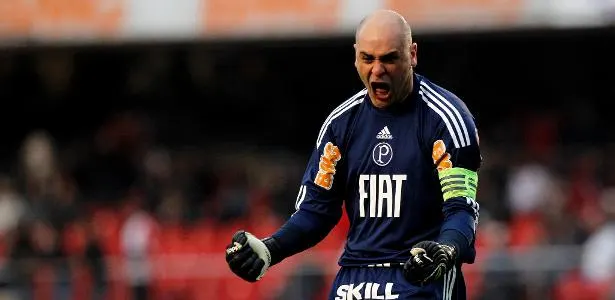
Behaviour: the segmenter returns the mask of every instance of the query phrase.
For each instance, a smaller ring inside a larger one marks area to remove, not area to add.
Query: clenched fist
[[[260,240],[248,232],[241,230],[233,235],[231,242],[226,248],[226,260],[232,272],[241,278],[249,282],[254,282],[260,280],[265,274],[272,262],[270,247],[275,247],[275,240],[268,238]]]

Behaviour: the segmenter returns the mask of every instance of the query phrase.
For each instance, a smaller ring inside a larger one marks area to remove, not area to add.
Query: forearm
[[[285,258],[306,250],[314,246],[325,238],[328,234],[335,226],[341,217],[341,213],[328,215],[317,213],[302,209],[300,209],[276,232],[271,236],[276,242],[278,248],[276,254],[272,253],[272,264],[279,262]]]
[[[476,221],[478,217],[478,209],[474,203],[468,203],[467,199],[461,198],[448,199],[444,210],[445,218],[438,239],[439,242],[454,246],[457,250],[459,259],[463,262],[473,262],[474,258],[474,251],[475,229]]]

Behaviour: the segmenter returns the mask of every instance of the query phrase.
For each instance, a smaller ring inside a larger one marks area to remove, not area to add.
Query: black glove
[[[266,238],[262,240],[258,240],[254,236],[247,232],[240,230],[233,235],[231,243],[226,248],[226,260],[232,272],[241,278],[249,282],[254,282],[260,279],[265,274],[269,267],[278,262],[280,260],[272,261],[272,252],[277,254],[279,247],[277,243],[273,238]]]
[[[404,277],[411,283],[417,285],[422,286],[437,280],[443,276],[447,271],[454,267],[456,258],[456,251],[453,246],[442,244],[432,241],[423,241],[416,244],[411,250],[411,257],[404,265]]]

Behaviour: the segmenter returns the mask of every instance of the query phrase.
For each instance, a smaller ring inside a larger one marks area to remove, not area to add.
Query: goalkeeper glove
[[[260,240],[248,232],[241,230],[233,235],[231,243],[226,248],[226,260],[232,272],[241,278],[249,282],[254,282],[260,280],[265,274],[269,267],[280,261],[278,260],[272,260],[272,254],[279,254],[279,247],[276,241],[272,238],[267,238]]]
[[[432,241],[423,241],[418,243],[410,250],[411,256],[404,265],[404,276],[410,283],[421,286],[440,279],[447,271],[454,267],[456,258],[456,251],[453,246],[442,244]]]

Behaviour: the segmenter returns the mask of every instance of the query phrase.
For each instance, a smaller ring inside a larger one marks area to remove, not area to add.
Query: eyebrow
[[[379,58],[385,58],[394,56],[399,54],[399,51],[397,50],[393,50],[380,56]],[[364,56],[376,57],[375,56],[375,55],[368,53],[364,51],[360,51],[360,54]]]

